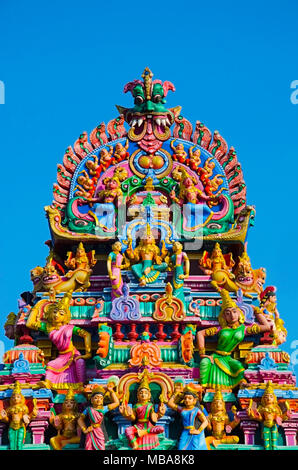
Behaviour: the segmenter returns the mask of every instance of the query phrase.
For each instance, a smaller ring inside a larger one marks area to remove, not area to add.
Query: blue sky
[[[0,0],[0,81],[5,85],[5,104],[0,104],[0,150],[2,171],[1,186],[1,305],[0,320],[3,325],[9,311],[17,312],[17,299],[22,291],[31,290],[30,269],[44,262],[48,252],[44,242],[50,237],[43,207],[52,202],[52,185],[56,178],[56,165],[61,162],[66,147],[72,145],[82,131],[89,132],[102,121],[107,122],[118,115],[114,104],[129,106],[132,98],[123,94],[123,84],[140,76],[146,66],[150,66],[155,78],[173,81],[177,91],[168,95],[168,107],[182,105],[182,114],[194,123],[199,118],[213,131],[217,129],[236,150],[243,169],[248,191],[248,202],[256,206],[257,213],[255,226],[249,231],[248,252],[254,268],[265,267],[267,271],[267,285],[277,285],[278,307],[289,333],[285,349],[295,357],[294,341],[298,341],[297,310],[297,271],[298,261],[296,204],[297,200],[296,163],[298,156],[296,138],[298,131],[298,105],[291,103],[291,83],[298,78],[297,46],[298,42],[297,20],[298,4],[294,1],[225,1],[201,2],[197,1],[145,2],[53,1],[49,2]],[[0,331],[0,339],[5,341],[6,348],[12,345]]]

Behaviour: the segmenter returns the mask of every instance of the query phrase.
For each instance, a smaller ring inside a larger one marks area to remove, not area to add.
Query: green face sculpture
[[[170,82],[162,82],[159,80],[152,81],[152,72],[147,68],[142,75],[143,81],[139,80],[135,80],[125,85],[124,92],[130,91],[134,100],[134,107],[130,108],[125,108],[117,106],[119,112],[124,115],[125,120],[131,127],[128,134],[130,140],[138,143],[141,148],[149,154],[154,154],[162,145],[162,143],[170,137],[170,128],[175,119],[175,109],[178,113],[178,107],[170,110],[164,106],[166,102],[165,98],[167,94],[168,90],[175,91],[174,85]]]
[[[130,111],[135,114],[136,113],[142,114],[151,113],[166,113],[169,111],[163,106],[166,102],[164,96],[164,92],[163,87],[159,84],[154,84],[152,90],[151,99],[146,99],[143,87],[139,84],[135,86],[132,92],[134,99],[135,106]]]

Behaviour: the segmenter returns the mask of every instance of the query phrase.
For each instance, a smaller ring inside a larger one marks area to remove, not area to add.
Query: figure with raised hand
[[[112,382],[107,384],[107,389],[111,403],[104,405],[104,398],[106,394],[106,390],[100,386],[95,387],[92,391],[90,402],[90,406],[87,407],[81,415],[78,421],[78,424],[85,435],[85,450],[105,450],[105,434],[103,427],[104,415],[109,411],[118,407],[119,401],[114,389],[116,385]]]
[[[189,386],[186,386],[183,391],[183,395],[182,402],[177,404],[178,399],[181,398],[181,392],[174,393],[168,402],[167,405],[181,415],[182,420],[183,430],[178,442],[178,450],[207,450],[204,431],[208,424],[207,419],[198,402],[197,392]]]

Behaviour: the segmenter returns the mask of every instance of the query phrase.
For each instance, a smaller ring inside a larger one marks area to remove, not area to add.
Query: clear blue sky
[[[298,4],[294,1],[183,1],[152,2],[55,1],[48,2],[0,0],[0,80],[5,84],[5,105],[0,104],[1,204],[1,305],[0,320],[2,325],[10,311],[17,312],[17,299],[21,292],[32,289],[29,272],[34,267],[44,263],[48,251],[43,242],[50,237],[43,207],[52,201],[52,185],[56,178],[56,165],[61,163],[65,148],[72,144],[83,130],[89,132],[102,121],[107,122],[118,115],[114,104],[129,105],[132,98],[123,94],[124,83],[140,76],[146,66],[150,66],[155,78],[173,81],[177,91],[168,95],[168,106],[182,105],[184,116],[194,123],[198,118],[212,130],[218,130],[237,151],[248,189],[248,202],[257,208],[256,222],[249,235],[248,250],[254,269],[262,266],[267,269],[267,283],[278,287],[278,308],[289,332],[285,349],[292,354],[291,342],[298,340],[297,281],[298,252],[297,241],[297,191],[296,170],[297,162],[298,106],[291,102],[291,83],[298,78],[298,31],[297,26]],[[13,345],[0,332],[0,339],[5,341],[6,347]]]

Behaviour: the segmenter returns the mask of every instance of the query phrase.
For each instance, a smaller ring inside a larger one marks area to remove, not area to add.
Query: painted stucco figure
[[[125,430],[125,434],[132,449],[149,450],[156,448],[159,444],[158,435],[164,433],[164,428],[156,423],[166,413],[166,407],[164,403],[160,403],[157,412],[155,412],[153,403],[151,401],[151,390],[147,379],[145,375],[140,383],[137,392],[137,402],[132,408],[123,402],[120,404],[119,409],[120,413],[127,419],[134,422],[135,424],[126,428]]]
[[[244,323],[245,318],[243,313],[225,289],[220,290],[222,301],[221,311],[218,319],[220,326],[201,330],[197,334],[197,344],[201,360],[200,363],[200,383],[205,387],[213,387],[220,386],[228,388],[233,388],[244,380],[244,368],[241,362],[232,357],[232,352],[244,339],[247,334],[264,332],[270,330],[270,325],[266,323],[262,325],[256,324],[246,327]],[[205,337],[219,335],[215,352],[210,355],[206,355],[205,344]]]
[[[1,410],[0,417],[0,421],[7,423],[9,427],[8,432],[9,446],[10,450],[22,450],[26,436],[26,430],[31,420],[37,416],[38,412],[36,405],[36,400],[33,400],[33,408],[30,413],[25,401],[25,397],[22,393],[21,384],[16,380],[10,400],[9,407]]]
[[[41,304],[45,301],[41,301],[34,306],[27,321],[27,327],[46,333],[51,341],[56,347],[59,353],[58,357],[52,360],[47,363],[45,379],[49,386],[54,389],[81,388],[86,379],[86,371],[85,360],[91,357],[91,337],[90,333],[83,329],[70,324],[71,316],[69,304],[72,297],[71,293],[66,293],[61,299],[55,302],[48,303],[44,309],[44,318],[40,319],[41,314],[40,310]],[[74,334],[84,339],[85,354],[82,354],[74,347],[72,339],[73,334]]]
[[[167,405],[176,411],[181,415],[183,429],[179,439],[178,450],[207,450],[207,448],[204,429],[207,427],[208,423],[206,416],[202,410],[198,401],[197,393],[188,386],[186,386],[183,391],[183,398],[181,404],[176,404],[176,401],[181,400],[181,392],[179,391],[173,394]]]

